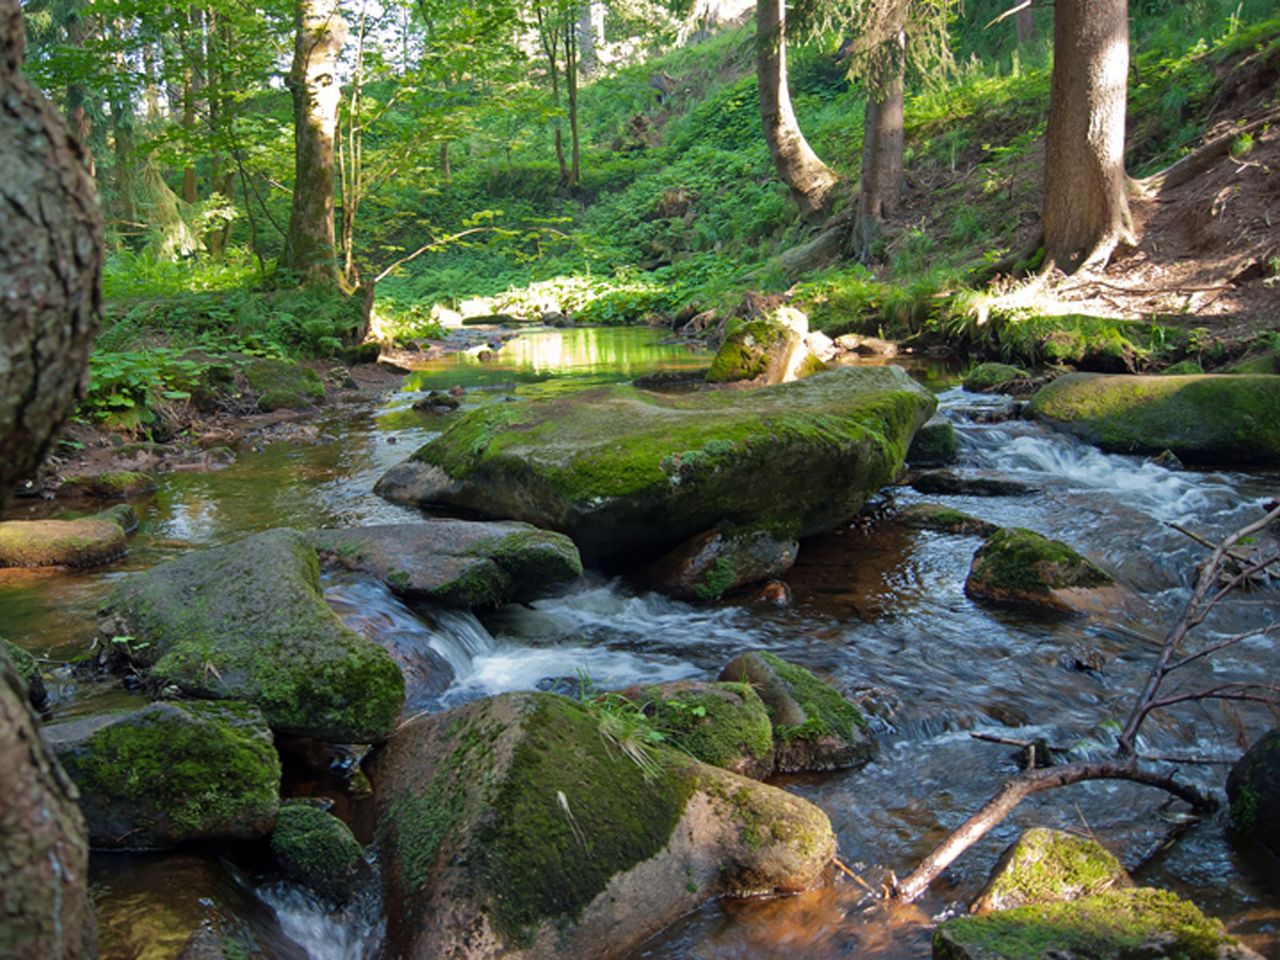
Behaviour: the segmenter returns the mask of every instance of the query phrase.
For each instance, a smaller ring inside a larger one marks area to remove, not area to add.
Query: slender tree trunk
[[[565,61],[565,71],[571,142],[571,166],[567,184],[570,189],[576,189],[580,176],[580,143],[578,105],[578,63],[575,32],[570,25],[564,31]]]
[[[589,77],[594,73],[598,65],[596,49],[598,44],[603,41],[603,21],[604,7],[600,2],[588,0],[581,7],[577,23],[579,64],[582,75]]]
[[[336,0],[295,0],[295,50],[289,81],[294,107],[295,153],[295,178],[292,209],[281,267],[299,276],[303,283],[338,284],[339,277],[335,246],[334,194],[335,151],[334,145],[341,89],[337,73],[338,59],[348,32]]]
[[[1029,2],[1015,14],[1015,28],[1018,47],[1025,47],[1033,41],[1035,31],[1034,12]]]
[[[757,74],[761,115],[764,133],[779,178],[789,186],[806,219],[820,220],[825,213],[829,195],[839,179],[812,150],[800,129],[792,107],[787,79],[785,20],[785,0],[757,0]]]
[[[15,482],[38,466],[84,383],[89,346],[97,326],[100,305],[101,221],[92,181],[82,166],[82,153],[56,109],[17,72],[23,56],[23,25],[18,0],[0,0],[0,170],[0,210],[0,341],[0,508],[7,500]],[[94,922],[88,891],[88,853],[85,826],[76,802],[76,790],[43,742],[22,685],[6,654],[0,649],[0,897],[0,955],[28,960],[77,960],[94,956]]]
[[[190,138],[194,133],[196,122],[196,106],[198,82],[198,48],[202,22],[200,12],[194,8],[188,10],[186,16],[186,35],[183,39],[183,54],[186,62],[183,74],[182,107],[182,126]],[[194,205],[198,200],[197,170],[189,159],[183,170],[182,198],[185,203]],[[187,157],[191,156],[190,146],[187,151]]]
[[[884,45],[883,56],[871,80],[866,101],[858,218],[858,246],[865,256],[881,233],[885,219],[896,213],[900,200],[903,177],[904,147],[904,103],[905,37],[901,34]]]
[[[441,178],[446,183],[450,182],[451,178],[450,153],[450,145],[448,141],[442,141],[439,146],[439,165]]]
[[[1047,267],[1056,266],[1069,274],[1086,265],[1105,263],[1118,243],[1132,241],[1132,227],[1127,197],[1124,164],[1126,91],[1129,56],[1127,0],[1056,0],[1054,23],[1054,62],[1045,161],[1043,222]]]
[[[558,114],[560,105],[558,52],[559,44],[558,27],[539,4],[535,7],[540,41],[547,59],[552,92],[553,105],[557,112],[554,129],[554,145],[562,183],[569,183],[570,173],[565,157],[562,124]],[[572,24],[567,28],[572,30]]]

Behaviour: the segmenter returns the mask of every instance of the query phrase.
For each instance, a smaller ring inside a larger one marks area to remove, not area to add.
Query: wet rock
[[[116,470],[87,475],[69,477],[63,480],[58,492],[59,497],[72,498],[105,499],[132,499],[148,495],[156,490],[156,484],[153,478],[147,474],[126,470]]]
[[[804,334],[796,331],[792,326],[769,319],[760,319],[747,322],[727,334],[717,353],[707,374],[707,383],[731,383],[746,382],[756,385],[772,385],[792,382],[822,370],[822,363],[805,344]]]
[[[360,879],[367,878],[363,850],[347,825],[327,811],[306,802],[289,802],[280,806],[270,843],[272,852],[286,877],[308,888],[328,900],[340,904],[350,900]]]
[[[701,761],[747,777],[762,779],[773,773],[773,729],[764,703],[748,683],[678,681],[659,685],[640,685],[621,690],[619,695],[637,704],[643,711],[652,727],[664,736],[665,742]]]
[[[103,601],[104,630],[135,639],[121,650],[132,668],[146,674],[154,689],[171,685],[192,697],[243,700],[259,705],[274,730],[338,742],[374,742],[385,738],[400,717],[404,680],[387,652],[345,627],[324,601],[320,588],[317,556],[310,536],[281,528],[232,544],[195,552],[126,578]]]
[[[316,531],[306,534],[326,565],[368,574],[382,580],[394,593],[412,600],[426,600],[454,607],[494,606],[506,602],[524,602],[541,598],[574,582],[582,575],[582,563],[572,542],[567,537],[518,522],[483,522],[456,520],[434,520],[421,523]]]
[[[909,485],[918,492],[931,495],[954,495],[991,497],[1010,496],[1026,496],[1038,492],[1037,488],[1023,482],[991,475],[975,475],[961,476],[951,471],[933,470],[912,475]]]
[[[896,475],[909,437],[934,409],[935,399],[897,367],[840,369],[781,386],[733,393],[654,394],[618,384],[559,397],[488,406],[468,413],[379,481],[377,491],[392,500],[473,510],[489,517],[524,520],[571,536],[587,562],[639,562],[655,558],[690,537],[723,522],[778,525],[803,538],[855,517],[869,495]]]
[[[581,704],[549,694],[509,694],[411,721],[400,728],[376,761],[380,856],[386,892],[388,955],[419,960],[448,957],[458,960],[518,955],[527,959],[585,960],[600,956],[602,943],[619,954],[714,896],[806,889],[818,882],[835,850],[834,838],[825,814],[804,800],[657,746],[630,756],[619,742],[608,740],[608,723]]]
[[[718,527],[692,537],[671,551],[649,568],[643,579],[661,592],[678,599],[710,601],[741,587],[780,576],[794,564],[799,548],[798,540],[773,530]]]
[[[456,410],[461,405],[461,401],[447,392],[432,390],[424,397],[417,399],[412,405],[412,409],[422,411]]]
[[[1178,471],[1184,469],[1184,465],[1180,459],[1170,450],[1165,450],[1159,454],[1149,458],[1147,462],[1171,471]]]
[[[263,358],[251,361],[243,367],[243,373],[251,391],[258,396],[258,409],[265,412],[287,409],[301,410],[323,402],[325,395],[324,383],[315,371],[292,362]]]
[[[835,338],[834,343],[841,350],[863,356],[894,357],[899,354],[899,345],[895,342],[875,337],[855,334],[846,334]]]
[[[46,726],[43,735],[80,791],[80,805],[89,828],[91,847],[123,849],[162,849],[190,840],[266,837],[275,823],[281,772],[271,735],[260,710],[242,703],[161,702],[130,711],[101,714]]]
[[[1114,580],[1107,572],[1063,543],[1022,528],[1002,528],[991,536],[975,554],[965,586],[966,594],[973,598],[999,604],[1029,605],[1069,613],[1084,612],[1098,604],[1089,594],[1115,587]]]
[[[1227,935],[1219,921],[1204,916],[1195,905],[1161,889],[1139,888],[1112,891],[1068,902],[1032,905],[976,916],[955,918],[939,926],[934,933],[932,954],[935,960],[1040,960],[1047,957],[1086,957],[1092,960],[1157,960],[1174,957],[1184,960],[1261,960],[1257,954]]]
[[[786,582],[779,580],[771,580],[750,591],[742,598],[742,602],[750,606],[768,606],[783,609],[791,607],[793,603],[792,591]]]
[[[12,664],[26,691],[27,700],[36,711],[42,711],[47,704],[48,696],[42,672],[36,658],[27,651],[6,639],[0,636],[0,649],[7,653]]]
[[[0,567],[29,567],[62,566],[80,568],[99,566],[124,556],[126,548],[126,533],[114,518],[90,517],[73,520],[0,521]]]
[[[1030,401],[1031,415],[1110,452],[1155,455],[1167,450],[1188,464],[1270,465],[1280,463],[1280,375],[1135,376],[1076,373],[1061,378],[1039,390]]]
[[[979,393],[1000,393],[1013,392],[1020,386],[1030,382],[1031,374],[1024,369],[1007,364],[989,362],[979,364],[970,370],[963,379],[963,388],[968,391]]]
[[[128,536],[136,531],[139,521],[136,513],[131,506],[124,504],[118,504],[96,514],[95,519],[109,520],[116,523]]]
[[[1109,890],[1132,887],[1132,881],[1119,861],[1097,842],[1063,831],[1044,828],[1031,828],[1006,849],[994,868],[986,886],[971,906],[971,912],[981,914],[1029,905],[1074,900]]]
[[[945,416],[935,415],[918,430],[912,440],[906,456],[906,462],[913,467],[936,467],[943,466],[956,462],[958,448],[956,435],[953,425]]]
[[[772,724],[775,749],[774,772],[781,773],[840,769],[858,766],[870,760],[876,753],[876,743],[859,709],[828,684],[819,679],[806,669],[766,652],[752,652],[737,656],[719,674],[720,681],[750,684],[763,702]]]
[[[1083,672],[1094,671],[1100,671],[1105,665],[1107,661],[1106,655],[1096,648],[1080,644],[1076,644],[1059,658],[1059,662],[1065,669]]]
[[[961,535],[974,535],[989,537],[998,529],[996,525],[940,504],[927,502],[909,505],[901,510],[895,518],[899,523],[914,529],[921,529]]]
[[[1280,729],[1275,729],[1261,736],[1231,769],[1227,782],[1232,824],[1239,835],[1251,841],[1261,843],[1280,857]]]
[[[989,404],[959,407],[954,409],[954,414],[970,422],[981,423],[1000,423],[1021,418],[1026,402],[1021,400],[1007,399],[998,399]]]

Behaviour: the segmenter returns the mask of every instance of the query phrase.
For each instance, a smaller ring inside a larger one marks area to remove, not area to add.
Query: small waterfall
[[[474,674],[476,660],[495,651],[497,647],[495,639],[471,611],[441,610],[429,615],[434,627],[431,633],[431,645],[452,667],[457,678],[464,679]]]
[[[356,902],[342,909],[333,909],[296,885],[279,882],[260,887],[256,892],[259,899],[273,910],[281,929],[295,943],[305,951],[310,960],[364,960],[378,955],[385,931],[384,921],[380,919],[379,898],[372,893],[357,897]]]

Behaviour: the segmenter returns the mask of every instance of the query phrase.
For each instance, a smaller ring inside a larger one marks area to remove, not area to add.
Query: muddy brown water
[[[961,472],[982,469],[1033,484],[1040,492],[1021,498],[930,497],[1003,525],[1026,526],[1070,543],[1111,570],[1139,599],[1114,619],[1072,620],[978,606],[963,594],[963,580],[978,539],[911,530],[889,521],[837,530],[804,543],[789,581],[797,601],[790,610],[679,604],[594,575],[568,595],[484,615],[408,609],[370,580],[330,579],[326,588],[336,608],[398,631],[417,631],[453,668],[455,681],[433,706],[438,709],[507,689],[569,689],[584,674],[597,686],[711,675],[743,648],[767,648],[820,672],[872,710],[882,746],[878,759],[860,771],[778,781],[826,810],[839,836],[842,861],[874,888],[893,871],[903,874],[1017,768],[1014,750],[972,739],[975,730],[1016,738],[1045,737],[1073,758],[1106,755],[1159,636],[1181,608],[1200,548],[1166,524],[1173,520],[1215,538],[1251,519],[1280,488],[1277,474],[1173,472],[1134,458],[1106,455],[1028,422],[980,423],[992,400],[960,393],[944,365],[917,368],[961,433]],[[411,521],[419,515],[371,495],[374,480],[457,415],[417,413],[409,405],[422,391],[464,385],[469,405],[575,389],[659,371],[693,371],[709,360],[646,329],[534,331],[506,344],[490,364],[458,356],[419,369],[379,410],[319,423],[327,442],[245,449],[233,467],[207,474],[167,474],[153,497],[139,504],[142,521],[125,562],[90,573],[0,571],[0,633],[54,660],[80,654],[93,634],[96,603],[119,577],[186,552],[277,526],[313,527]],[[911,958],[928,956],[930,928],[973,898],[1000,850],[1028,825],[1051,825],[1093,834],[1129,861],[1148,860],[1139,878],[1191,898],[1266,956],[1280,959],[1280,869],[1274,859],[1231,843],[1222,815],[1203,821],[1166,850],[1158,847],[1178,812],[1152,791],[1124,784],[1085,784],[1028,800],[1009,821],[953,865],[916,906],[885,906],[845,877],[825,889],[794,897],[710,903],[632,952],[631,958]],[[94,856],[94,881],[104,958],[173,957],[198,923],[231,923],[271,957],[350,958],[376,955],[379,929],[373,914],[329,915],[298,891],[283,886],[248,852],[193,849],[173,854]],[[1227,760],[1275,720],[1261,711],[1193,707],[1148,725],[1143,750]],[[1275,643],[1250,640],[1206,667],[1197,680],[1276,679]],[[1207,637],[1265,624],[1280,611],[1274,588],[1239,596],[1205,627]],[[55,717],[124,705],[141,699],[116,685],[64,683],[56,691]],[[1182,766],[1180,775],[1220,791],[1226,765]],[[1102,654],[1102,670],[1079,672],[1064,655],[1079,646]],[[890,498],[900,505],[925,498],[897,487]]]

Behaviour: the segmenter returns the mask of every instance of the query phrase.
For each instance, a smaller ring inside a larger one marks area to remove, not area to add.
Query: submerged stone
[[[789,384],[755,390],[662,395],[617,384],[570,395],[488,406],[469,413],[378,482],[378,492],[396,501],[475,511],[487,517],[522,520],[570,535],[587,562],[637,562],[652,559],[692,536],[721,523],[776,526],[806,537],[855,516],[870,494],[892,480],[901,467],[910,438],[936,407],[936,400],[898,367],[833,370]]]
[[[529,960],[579,960],[623,952],[713,896],[800,890],[818,883],[836,848],[827,816],[801,798],[695,761],[675,751],[638,744],[583,704],[550,694],[508,694],[405,723],[378,757],[373,773],[378,801],[378,843],[386,890],[388,954],[409,960],[485,958],[518,955]]]
[[[260,710],[242,703],[159,702],[135,710],[96,715],[44,726],[44,736],[80,792],[80,805],[89,828],[91,847],[124,849],[162,849],[190,840],[253,838],[267,835],[275,823],[281,772],[271,735]]]
[[[988,538],[975,554],[965,585],[965,592],[971,597],[995,603],[1031,605],[1064,612],[1083,612],[1096,605],[1089,593],[1113,586],[1114,580],[1107,572],[1063,543],[1022,528],[1002,528]]]
[[[798,540],[773,530],[724,528],[718,527],[693,537],[676,547],[650,567],[643,578],[656,589],[677,599],[710,601],[740,587],[779,577],[794,564],[799,548]]]
[[[877,745],[859,709],[831,686],[806,669],[767,652],[750,652],[735,658],[721,672],[719,680],[749,684],[763,701],[772,724],[775,749],[774,773],[829,770],[854,767],[868,762],[876,753]]]
[[[281,805],[271,837],[271,849],[285,875],[293,881],[309,888],[329,900],[342,903],[350,899],[364,866],[363,849],[346,824],[322,808],[307,802],[292,801]]]
[[[971,906],[972,913],[986,913],[1029,905],[1072,900],[1114,889],[1132,887],[1132,881],[1118,860],[1098,842],[1063,831],[1044,828],[1033,828],[1028,830],[1001,855],[985,888]]]
[[[1257,954],[1226,934],[1220,922],[1204,916],[1195,905],[1161,889],[1140,888],[1111,891],[1072,901],[1036,905],[949,920],[934,930],[932,954],[935,960],[1043,960],[1048,957],[1073,957],[1094,960],[1261,960]]]
[[[1033,416],[1110,452],[1155,455],[1167,450],[1186,463],[1202,464],[1266,465],[1280,463],[1280,376],[1251,375],[1128,376],[1075,373],[1061,378],[1038,391],[1029,404]]]
[[[989,537],[999,528],[994,524],[941,504],[927,502],[908,505],[894,517],[899,523],[914,529],[930,530],[961,535],[974,535]]]
[[[1264,845],[1280,857],[1280,729],[1275,729],[1261,736],[1232,768],[1227,781],[1227,792],[1230,803],[1232,825],[1240,836]]]
[[[119,644],[132,667],[149,674],[153,687],[175,686],[192,697],[243,700],[259,705],[273,730],[338,742],[370,742],[385,739],[398,720],[403,698],[403,678],[387,652],[344,626],[322,599],[317,556],[307,535],[282,528],[260,534],[234,544],[198,551],[127,578],[109,594],[103,605],[104,625],[112,635],[132,637],[128,644]]]
[[[126,551],[126,535],[124,529],[113,518],[90,517],[73,520],[0,521],[0,567],[29,567],[62,566],[77,568],[98,566],[120,558]]]

